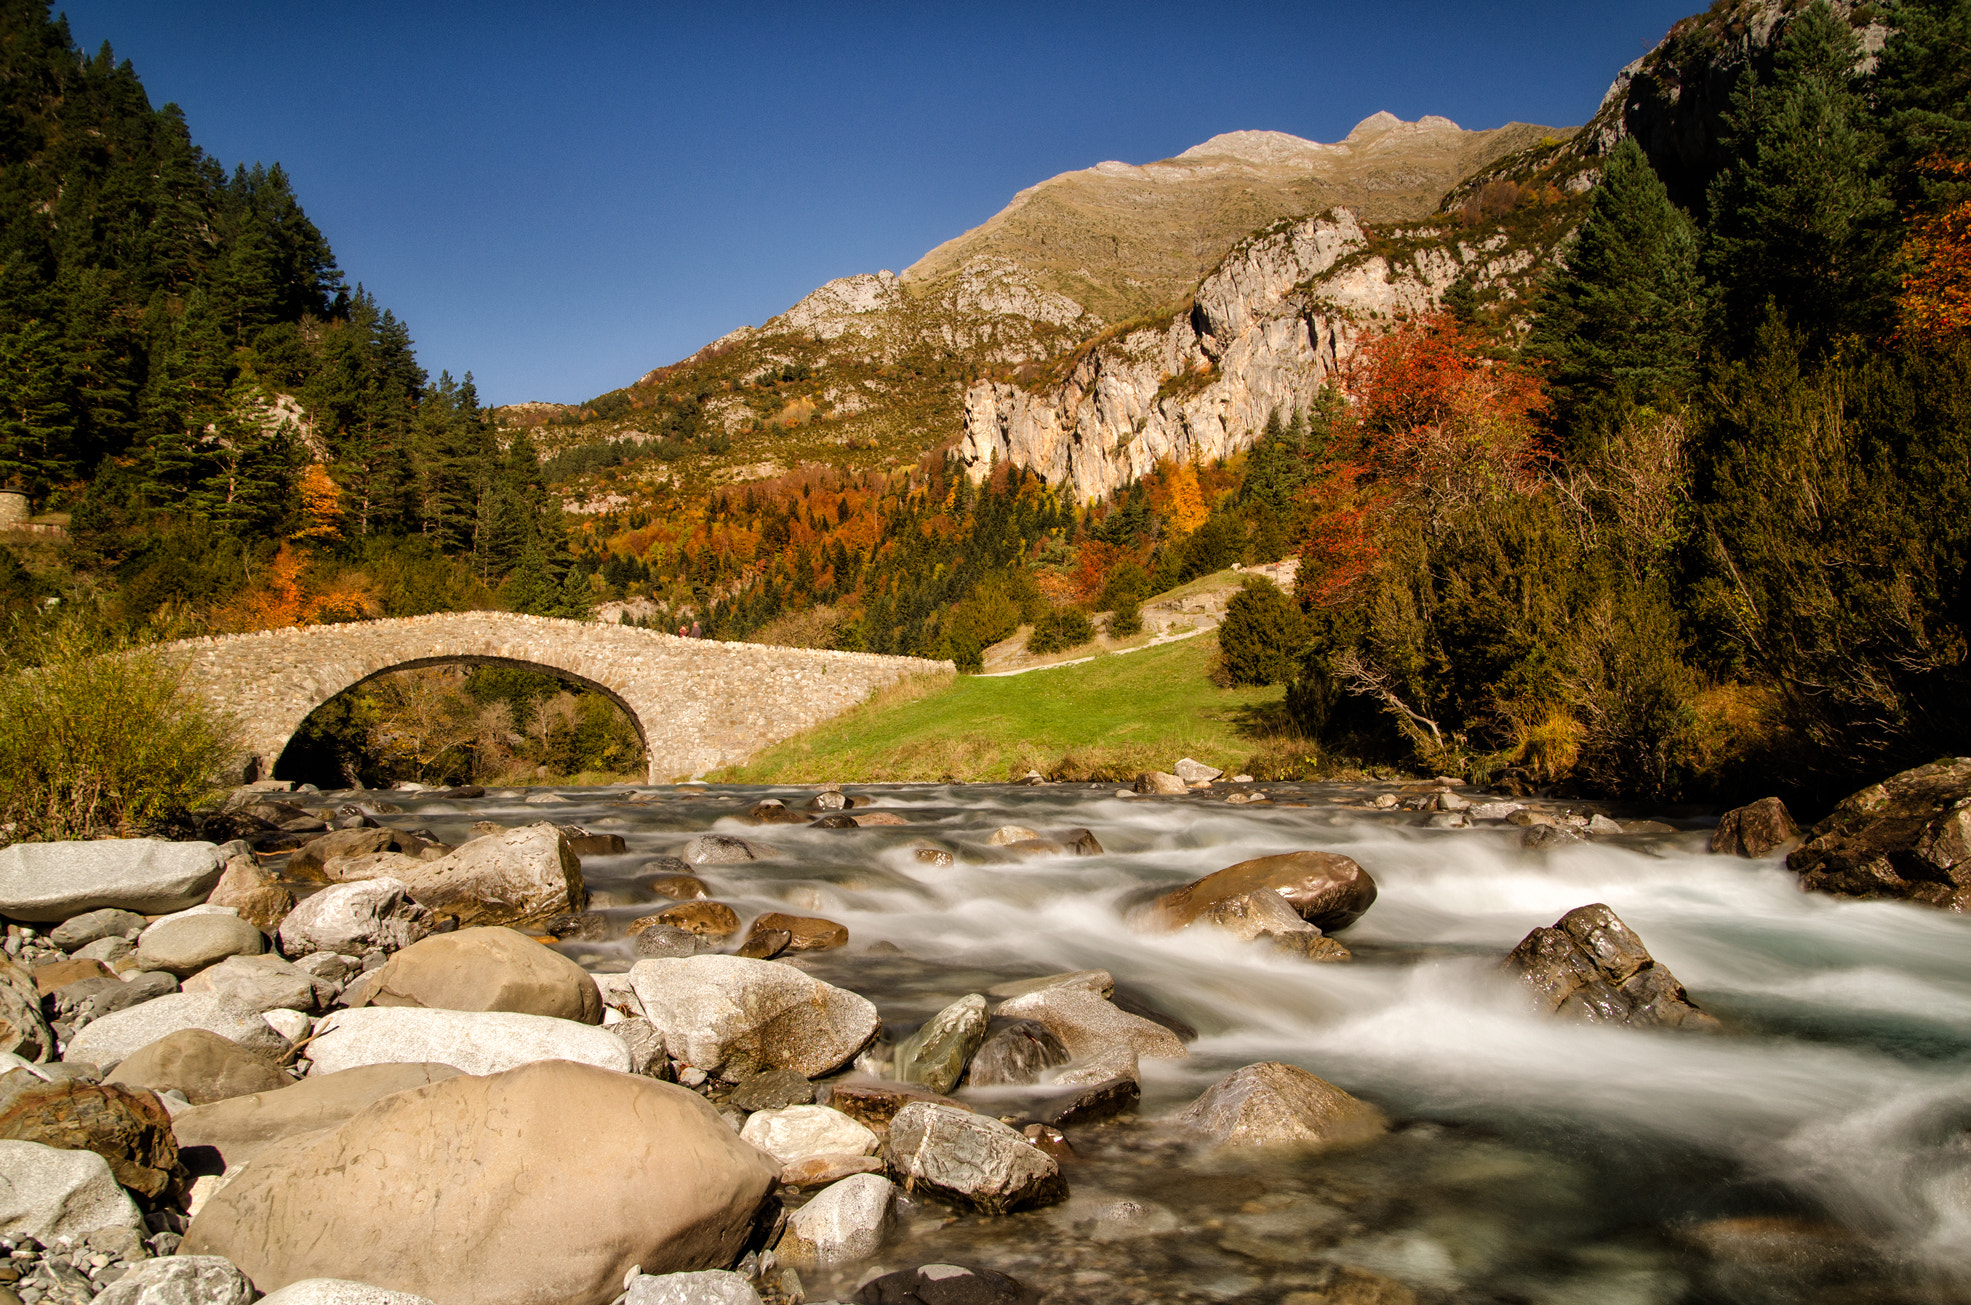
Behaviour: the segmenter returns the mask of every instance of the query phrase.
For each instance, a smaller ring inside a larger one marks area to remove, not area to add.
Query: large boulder
[[[247,1305],[256,1295],[246,1277],[225,1258],[214,1256],[175,1255],[141,1261],[94,1300],[96,1305]]]
[[[291,878],[326,881],[332,878],[326,871],[328,863],[343,859],[385,853],[396,853],[415,858],[433,845],[415,835],[391,827],[335,830],[309,842],[291,854],[286,864],[286,874]]]
[[[106,1159],[92,1151],[64,1149],[28,1141],[0,1140],[0,1235],[15,1239],[30,1237],[48,1245],[63,1237],[79,1242],[94,1232],[111,1229],[128,1230],[141,1237],[146,1229],[142,1215],[113,1174]]]
[[[105,1159],[119,1184],[149,1198],[161,1195],[170,1185],[178,1165],[178,1151],[168,1114],[154,1093],[75,1079],[42,1081],[26,1070],[16,1069],[0,1076],[0,1139],[36,1143],[64,1149],[92,1151]]]
[[[215,845],[205,842],[173,842],[150,839],[106,839],[44,843],[16,843],[0,849],[0,916],[31,923],[62,921],[105,906],[151,915],[180,911],[203,902],[223,871]]]
[[[428,937],[394,954],[381,969],[372,1006],[408,1006],[465,1011],[501,1011],[547,1016],[589,1024],[600,1023],[603,1005],[595,980],[574,961],[510,927],[478,927]]]
[[[966,1082],[973,1087],[1035,1084],[1045,1070],[1067,1064],[1072,1058],[1062,1041],[1037,1020],[1011,1020],[984,1043],[970,1062]]]
[[[1382,1112],[1313,1074],[1281,1062],[1262,1062],[1239,1070],[1216,1083],[1176,1118],[1180,1123],[1201,1132],[1220,1145],[1241,1148],[1294,1148],[1319,1149],[1358,1144],[1384,1134],[1388,1124]]]
[[[1122,1010],[1086,987],[1064,986],[1036,991],[1001,1003],[996,1013],[999,1017],[1032,1020],[1046,1027],[1077,1060],[1093,1059],[1121,1047],[1141,1056],[1160,1059],[1184,1059],[1187,1054],[1182,1041],[1168,1027]]]
[[[1215,901],[1200,914],[1190,928],[1208,924],[1248,942],[1257,941],[1290,954],[1321,962],[1349,960],[1352,955],[1345,946],[1327,937],[1321,929],[1303,920],[1275,888],[1263,888]]]
[[[207,992],[225,996],[263,1012],[281,1009],[308,1012],[327,1005],[338,993],[334,982],[309,972],[275,954],[233,956],[190,977],[181,986],[184,992]]]
[[[183,1029],[141,1048],[122,1060],[104,1081],[154,1092],[176,1090],[195,1106],[239,1096],[282,1089],[295,1081],[266,1057],[205,1029]]]
[[[329,1073],[379,1063],[428,1062],[452,1065],[471,1075],[495,1074],[541,1060],[568,1060],[629,1074],[632,1060],[626,1044],[610,1030],[563,1019],[518,1013],[374,1007],[337,1011],[319,1021],[307,1050],[315,1073]]]
[[[1054,1159],[1004,1123],[949,1106],[913,1102],[899,1110],[890,1122],[883,1153],[892,1170],[904,1176],[908,1186],[992,1215],[1052,1204],[1067,1198],[1067,1186]]]
[[[1899,898],[1956,911],[1971,911],[1971,758],[1958,758],[1908,770],[1845,798],[1830,815],[1809,830],[1802,845],[1788,855],[1787,866],[1799,874],[1803,889],[1860,898]]]
[[[207,900],[208,905],[230,907],[238,913],[239,917],[263,932],[274,933],[296,903],[292,892],[277,879],[260,868],[250,854],[239,854],[228,860],[218,881]]]
[[[137,958],[140,969],[170,973],[181,979],[232,956],[253,955],[266,951],[266,940],[259,930],[234,914],[202,913],[173,916],[149,926],[139,939]]]
[[[266,1292],[312,1277],[352,1278],[452,1305],[606,1305],[620,1293],[633,1266],[660,1273],[728,1265],[737,1259],[776,1177],[773,1164],[737,1137],[705,1099],[674,1085],[568,1062],[548,1062],[482,1077],[463,1076],[382,1098],[333,1130],[295,1137],[270,1147],[204,1203],[185,1236],[182,1254],[224,1254]]]
[[[789,1218],[776,1250],[777,1258],[800,1267],[819,1267],[869,1258],[880,1249],[893,1220],[896,1185],[877,1174],[858,1174],[829,1185]]]
[[[55,1054],[57,1044],[43,1014],[38,986],[29,972],[10,957],[0,952],[0,1051],[35,1061],[48,1059]]]
[[[1374,879],[1353,859],[1333,852],[1299,851],[1243,861],[1166,893],[1155,899],[1153,914],[1168,928],[1181,928],[1193,922],[1218,903],[1263,889],[1276,890],[1302,919],[1329,934],[1348,927],[1371,907],[1377,895]]]
[[[62,950],[72,953],[84,946],[104,939],[134,937],[147,925],[146,917],[135,912],[114,908],[105,908],[79,915],[65,921],[49,932],[49,941]]]
[[[472,840],[444,857],[401,868],[399,874],[410,896],[433,912],[456,916],[462,926],[539,924],[557,915],[584,910],[587,900],[580,863],[561,830],[551,824],[535,824]]]
[[[877,1135],[863,1124],[841,1112],[826,1106],[806,1104],[759,1111],[749,1116],[741,1130],[740,1137],[770,1155],[783,1167],[822,1155],[874,1155],[880,1143]]]
[[[1512,952],[1505,963],[1543,1011],[1582,1021],[1713,1030],[1719,1026],[1715,1018],[1697,1008],[1667,968],[1657,965],[1641,941],[1606,905],[1592,904],[1567,913],[1552,927],[1535,928]]]
[[[314,1278],[292,1283],[271,1294],[261,1298],[260,1305],[436,1305],[428,1297],[392,1291],[365,1283],[342,1279]]]
[[[77,1032],[64,1049],[63,1060],[94,1064],[107,1071],[144,1046],[183,1029],[203,1029],[234,1041],[252,1051],[275,1055],[285,1052],[288,1043],[265,1021],[259,1011],[217,994],[180,992],[163,995],[138,1005],[102,1016]]]
[[[953,1091],[985,1039],[990,1021],[985,996],[973,993],[947,1006],[917,1031],[897,1045],[893,1059],[895,1077],[902,1082],[921,1083],[940,1095]]]
[[[671,1058],[732,1081],[771,1069],[792,1068],[812,1079],[845,1065],[874,1038],[881,1025],[874,1006],[859,995],[837,988],[781,963],[728,956],[643,960],[631,968],[631,981],[647,1018],[662,1034]]]
[[[218,1163],[199,1166],[215,1172],[250,1160],[268,1146],[292,1136],[335,1128],[383,1097],[456,1077],[461,1072],[450,1065],[423,1063],[369,1065],[335,1073],[318,1074],[291,1085],[217,1101],[177,1113],[171,1125],[189,1164],[203,1148],[217,1154]]]
[[[283,920],[278,935],[281,952],[292,958],[319,951],[358,956],[372,949],[396,951],[430,934],[435,924],[428,908],[410,896],[405,885],[398,880],[383,878],[331,886],[303,900]]]
[[[1796,841],[1800,833],[1784,803],[1778,797],[1771,797],[1725,812],[1709,841],[1710,852],[1749,858],[1764,857]]]

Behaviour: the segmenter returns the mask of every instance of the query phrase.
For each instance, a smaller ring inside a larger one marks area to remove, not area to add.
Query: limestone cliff
[[[959,454],[972,476],[983,477],[995,461],[1033,468],[1083,501],[1108,495],[1170,458],[1179,462],[1218,459],[1250,446],[1275,411],[1288,416],[1311,405],[1319,388],[1349,359],[1362,333],[1390,320],[1433,308],[1450,284],[1464,276],[1481,289],[1509,286],[1533,272],[1541,252],[1514,245],[1502,231],[1470,242],[1453,238],[1405,242],[1401,229],[1374,242],[1352,211],[1344,209],[1282,225],[1240,244],[1202,281],[1188,310],[1159,323],[1093,341],[1070,356],[1058,374],[1035,386],[984,379],[968,388]]]

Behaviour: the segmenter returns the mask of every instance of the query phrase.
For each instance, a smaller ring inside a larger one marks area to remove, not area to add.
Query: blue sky
[[[1578,124],[1592,114],[1616,70],[1648,48],[1699,0],[1324,3],[903,5],[389,3],[282,0],[57,0],[85,52],[105,41],[135,64],[155,104],[180,103],[198,142],[223,163],[280,161],[347,273],[408,321],[428,370],[474,371],[485,401],[584,400],[684,355],[736,326],[761,322],[830,277],[908,265],[934,245],[986,219],[1023,186],[1107,159],[1152,162],[1225,130],[1269,129],[1334,141],[1368,113],[1443,114],[1468,127]]]

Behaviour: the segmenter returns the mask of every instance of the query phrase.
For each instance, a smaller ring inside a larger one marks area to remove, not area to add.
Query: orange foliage
[[[285,543],[253,582],[211,613],[211,624],[216,631],[240,632],[357,620],[379,614],[380,609],[362,574],[350,573],[325,577],[317,574],[311,559]]]
[[[1906,338],[1927,343],[1940,343],[1971,330],[1971,200],[1936,213],[1912,218],[1902,246],[1902,255],[1909,270],[1904,274],[1898,304],[1901,334]],[[1921,170],[1932,176],[1971,179],[1971,162],[1934,157],[1923,164]]]
[[[1098,598],[1110,572],[1121,559],[1130,555],[1130,551],[1120,546],[1089,538],[1080,542],[1074,581],[1074,596],[1077,602],[1092,603]]]
[[[1295,595],[1304,606],[1328,606],[1344,597],[1356,582],[1373,570],[1382,553],[1374,537],[1388,503],[1388,495],[1361,483],[1366,469],[1359,464],[1336,464],[1302,493],[1319,504],[1303,534]]]
[[[332,541],[340,537],[339,521],[341,489],[321,463],[310,462],[301,477],[297,489],[300,500],[301,525],[292,539]]]
[[[1175,532],[1188,534],[1202,525],[1209,515],[1195,467],[1189,463],[1172,464],[1167,459],[1157,465],[1158,483],[1150,492],[1150,503],[1163,514]]]

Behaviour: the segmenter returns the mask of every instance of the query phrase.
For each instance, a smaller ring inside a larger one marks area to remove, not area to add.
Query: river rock
[[[196,1106],[173,1117],[173,1130],[188,1164],[196,1162],[202,1150],[216,1154],[217,1162],[199,1166],[214,1173],[250,1160],[271,1144],[301,1134],[336,1128],[380,1098],[459,1076],[460,1071],[449,1065],[426,1063],[390,1063],[314,1075],[293,1084]]]
[[[185,1235],[183,1254],[223,1254],[269,1291],[308,1277],[356,1277],[390,1289],[480,1305],[608,1305],[635,1267],[670,1273],[736,1261],[777,1174],[765,1157],[737,1137],[704,1098],[673,1085],[580,1064],[549,1061],[483,1077],[462,1076],[382,1098],[330,1131],[297,1136],[267,1148],[204,1204]]]
[[[703,939],[722,940],[738,932],[739,916],[728,904],[712,901],[688,901],[632,922],[629,928],[633,934],[643,932],[638,926],[650,927],[659,925],[683,930]]]
[[[965,1081],[971,1086],[1029,1085],[1038,1081],[1042,1072],[1068,1063],[1072,1058],[1059,1038],[1038,1021],[1023,1019],[1014,1021],[989,1037],[971,1060]]]
[[[1144,772],[1138,774],[1133,785],[1134,792],[1141,794],[1183,795],[1189,792],[1189,788],[1185,781],[1175,775],[1162,772]]]
[[[1050,1030],[1076,1059],[1089,1059],[1120,1045],[1142,1056],[1158,1059],[1183,1059],[1188,1054],[1178,1036],[1165,1026],[1124,1011],[1084,987],[1056,987],[1004,1001],[995,1013],[1004,1018],[1032,1019]]]
[[[346,1279],[315,1278],[296,1282],[260,1299],[259,1305],[436,1305],[428,1297],[393,1291]]]
[[[770,935],[785,934],[788,941],[768,956],[785,952],[808,952],[832,950],[848,945],[850,935],[846,926],[823,918],[794,916],[778,912],[767,912],[756,918],[749,928],[745,946],[753,947],[757,938],[762,946]]]
[[[215,845],[207,842],[174,842],[151,839],[105,839],[38,843],[15,843],[0,849],[0,916],[29,923],[59,922],[106,906],[154,915],[185,909],[203,902],[222,872]]]
[[[864,1284],[855,1295],[856,1305],[1035,1305],[1039,1295],[1012,1277],[995,1271],[948,1264],[928,1264],[884,1275]],[[1346,1305],[1358,1305],[1350,1299]]]
[[[777,850],[764,844],[726,835],[708,834],[692,838],[679,854],[688,865],[705,865],[736,864],[770,859],[779,854]]]
[[[631,938],[634,952],[639,958],[654,959],[672,959],[692,956],[714,945],[700,940],[699,936],[687,930],[652,921],[646,927],[633,931]]]
[[[735,1085],[729,1097],[730,1102],[737,1110],[756,1111],[779,1109],[794,1105],[812,1104],[815,1099],[814,1084],[796,1070],[782,1068],[749,1077]]]
[[[0,1139],[94,1152],[106,1160],[118,1183],[146,1197],[158,1197],[170,1184],[179,1162],[169,1116],[154,1093],[72,1079],[43,1082],[24,1069],[0,1075]]]
[[[204,1029],[183,1029],[139,1049],[119,1063],[104,1081],[156,1092],[176,1090],[195,1106],[238,1096],[281,1089],[295,1081],[267,1057]]]
[[[113,971],[120,972],[135,968],[135,944],[120,937],[111,937],[97,940],[82,946],[73,954],[75,959],[87,959],[100,961]]]
[[[337,994],[336,984],[306,971],[275,954],[233,956],[186,979],[181,990],[188,992],[207,992],[225,996],[264,1013],[279,1009],[308,1012],[326,1006]]]
[[[1582,830],[1567,826],[1551,824],[1537,824],[1526,828],[1521,836],[1520,845],[1527,850],[1543,850],[1584,843],[1588,837]]]
[[[1243,1148],[1329,1148],[1367,1142],[1387,1131],[1387,1122],[1381,1111],[1303,1069],[1278,1062],[1263,1062],[1243,1068],[1217,1082],[1176,1118],[1179,1123],[1202,1132],[1220,1145]]]
[[[1179,760],[1173,767],[1173,773],[1187,784],[1209,783],[1218,779],[1225,774],[1222,770],[1208,766],[1191,758],[1187,757]]]
[[[749,1117],[740,1131],[740,1137],[774,1157],[784,1167],[819,1155],[870,1155],[875,1153],[880,1141],[874,1132],[840,1111],[822,1105],[795,1105],[782,1108],[758,1111]]]
[[[890,1122],[883,1153],[892,1170],[904,1176],[909,1186],[992,1215],[1052,1204],[1066,1198],[1067,1186],[1054,1159],[1030,1144],[1024,1136],[998,1121],[947,1106],[916,1102],[901,1108]]]
[[[758,825],[775,824],[795,824],[804,825],[809,823],[810,817],[788,809],[783,802],[776,799],[768,799],[760,802],[750,809],[745,819],[747,823]]]
[[[1265,888],[1276,890],[1303,920],[1331,934],[1347,927],[1369,909],[1376,897],[1376,883],[1364,869],[1349,857],[1322,851],[1301,851],[1243,861],[1166,893],[1155,900],[1154,911],[1168,928],[1182,928],[1218,902]]]
[[[732,1080],[784,1066],[813,1079],[844,1065],[874,1038],[880,1026],[875,1007],[862,996],[831,986],[785,964],[723,955],[638,961],[629,974],[647,1018],[662,1032],[670,1055],[685,1065]]]
[[[79,1030],[64,1049],[64,1060],[95,1064],[107,1072],[139,1049],[182,1029],[203,1029],[235,1042],[252,1051],[273,1055],[283,1054],[288,1046],[255,1009],[214,993],[181,993],[162,995],[136,1006],[106,1014]]]
[[[106,1159],[92,1151],[57,1148],[29,1141],[0,1140],[0,1236],[16,1239],[31,1237],[47,1245],[63,1237],[79,1242],[92,1233],[112,1229],[129,1231],[142,1238],[146,1229],[142,1215],[113,1175]]]
[[[331,882],[335,878],[326,871],[329,862],[390,852],[415,858],[434,844],[404,831],[388,827],[334,830],[308,843],[291,854],[286,864],[287,877]]]
[[[986,997],[973,993],[947,1006],[913,1034],[897,1045],[893,1058],[895,1076],[899,1081],[920,1083],[941,1095],[954,1090],[986,1036],[989,1022]]]
[[[659,875],[647,882],[646,887],[656,895],[679,901],[706,899],[711,895],[709,889],[703,881],[695,876],[679,874]]]
[[[588,900],[579,862],[559,828],[548,824],[535,824],[470,841],[449,854],[405,870],[401,877],[409,896],[433,912],[455,915],[462,926],[535,924],[567,912],[583,911]]]
[[[1208,923],[1246,941],[1261,941],[1276,949],[1317,961],[1342,961],[1352,958],[1348,949],[1302,919],[1276,889],[1261,888],[1245,894],[1219,899],[1207,907],[1193,923]]]
[[[1510,954],[1505,967],[1517,977],[1542,1010],[1583,1021],[1715,1030],[1719,1023],[1690,1002],[1687,993],[1665,967],[1657,965],[1639,938],[1606,905],[1592,904],[1567,913],[1553,927],[1534,929]]]
[[[1971,910],[1971,758],[1959,758],[1911,769],[1849,796],[1807,833],[1803,844],[1788,855],[1787,866],[1798,874],[1803,888],[1837,895],[1865,898],[1899,898],[1956,911]]]
[[[626,1044],[609,1030],[565,1019],[520,1013],[372,1007],[334,1012],[320,1021],[307,1051],[317,1073],[332,1073],[365,1065],[393,1062],[432,1062],[452,1065],[469,1075],[495,1074],[537,1061],[568,1060],[629,1074],[632,1064]]]
[[[858,1173],[881,1173],[886,1166],[878,1156],[857,1156],[836,1154],[813,1156],[782,1168],[779,1181],[784,1186],[804,1189],[825,1186]]]
[[[1015,825],[1006,825],[995,829],[986,841],[989,846],[1009,846],[1013,844],[1040,839],[1040,834],[1032,829]]]
[[[128,1009],[179,991],[177,980],[164,972],[137,972],[125,978],[90,979],[59,990],[50,997],[58,1018],[68,1020],[76,1029],[110,1014]]]
[[[571,959],[508,927],[478,927],[428,937],[394,954],[379,971],[379,986],[369,1004],[382,1007],[410,1006],[463,1011],[502,1011],[547,1016],[589,1024],[600,1023],[603,1004],[595,981]]]
[[[910,1104],[932,1104],[968,1111],[972,1108],[965,1103],[939,1095],[922,1086],[887,1080],[846,1078],[834,1081],[817,1090],[817,1099],[879,1132],[887,1130],[889,1123],[901,1109]]]
[[[96,1305],[245,1305],[256,1298],[252,1286],[234,1265],[223,1257],[181,1254],[139,1261],[96,1299]]]
[[[358,956],[372,950],[397,951],[430,934],[435,924],[427,907],[409,896],[406,886],[398,880],[384,878],[330,886],[300,902],[281,924],[278,935],[281,952],[294,959],[318,950]]]
[[[231,907],[238,912],[239,917],[263,932],[273,933],[295,905],[294,895],[274,877],[261,870],[249,853],[229,858],[207,904]]]
[[[40,992],[30,973],[10,957],[0,953],[0,1052],[12,1053],[28,1060],[39,1061],[52,1057],[56,1048],[56,1041],[43,1015]]]
[[[897,1187],[887,1179],[872,1173],[845,1178],[827,1187],[788,1219],[786,1228],[775,1249],[777,1258],[798,1267],[821,1267],[868,1258],[878,1252],[891,1226]]]
[[[622,835],[613,833],[596,833],[578,826],[566,825],[558,827],[567,840],[569,848],[578,858],[599,857],[622,854],[627,851],[627,844]]]
[[[135,912],[116,908],[106,908],[84,913],[64,921],[49,933],[49,941],[62,950],[71,953],[88,944],[107,938],[122,938],[142,931],[147,922],[144,916]]]
[[[266,951],[266,940],[259,930],[233,914],[186,914],[159,921],[145,930],[138,943],[138,965],[144,970],[168,972],[181,979],[231,956],[252,955]]]
[[[761,1305],[761,1299],[751,1282],[740,1274],[723,1270],[700,1271],[657,1275],[640,1275],[630,1280],[622,1305]]]
[[[1114,989],[1114,978],[1107,970],[1086,970],[1060,973],[1031,979],[1011,981],[991,986],[985,991],[989,997],[1004,1000],[1058,987],[1075,987],[1087,989],[1103,997],[1112,996]]]
[[[669,1057],[660,1032],[642,1016],[634,1016],[607,1026],[624,1044],[630,1053],[630,1072],[662,1079],[670,1079]]]
[[[1045,1122],[1058,1128],[1083,1126],[1134,1111],[1140,1101],[1141,1089],[1132,1062],[1129,1073],[1105,1078],[1048,1103],[1044,1116]]]
[[[92,958],[72,958],[35,966],[30,974],[38,994],[43,998],[65,987],[90,979],[115,977],[109,967]]]

